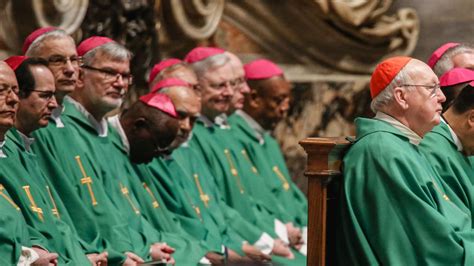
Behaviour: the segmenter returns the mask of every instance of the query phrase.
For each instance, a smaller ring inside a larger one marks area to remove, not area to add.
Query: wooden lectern
[[[308,179],[308,203],[309,207],[308,220],[308,243],[307,266],[316,266],[333,265],[336,254],[335,251],[335,236],[337,233],[335,229],[336,216],[338,205],[338,194],[340,193],[342,177],[341,169],[343,156],[350,146],[350,142],[344,137],[337,138],[306,138],[299,143],[305,150],[307,154],[307,165],[305,173]]]

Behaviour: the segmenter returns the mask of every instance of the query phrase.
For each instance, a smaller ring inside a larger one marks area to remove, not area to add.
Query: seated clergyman
[[[356,141],[350,149],[344,159],[344,183],[339,221],[340,233],[338,237],[339,252],[344,255],[337,258],[342,265],[472,265],[474,261],[474,234],[471,211],[436,172],[420,152],[418,147],[423,137],[441,121],[441,103],[445,101],[445,97],[439,88],[438,78],[427,65],[418,60],[407,57],[394,57],[386,60],[379,64],[372,75],[370,84],[372,100],[371,106],[376,113],[375,119],[356,118]]]

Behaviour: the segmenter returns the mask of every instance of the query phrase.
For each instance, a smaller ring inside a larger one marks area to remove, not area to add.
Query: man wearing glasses
[[[56,251],[59,255],[58,259],[59,263],[88,263],[88,259],[95,265],[100,262],[106,262],[106,253],[99,255],[95,247],[83,245],[75,230],[71,219],[56,191],[45,177],[39,167],[36,155],[30,150],[34,139],[30,137],[32,132],[47,125],[51,112],[57,105],[54,95],[55,89],[53,76],[47,65],[47,61],[40,58],[22,58],[22,63],[17,66],[15,73],[19,82],[19,106],[14,128],[7,135],[9,140],[5,146],[8,151],[11,162],[2,164],[5,168],[1,170],[3,186],[10,191],[13,198],[20,208],[27,222],[43,242],[46,249]],[[84,252],[88,254],[86,259]]]
[[[438,85],[438,79],[429,66],[418,60],[408,57],[392,57],[379,64],[372,75],[370,85],[372,100],[371,106],[376,114],[374,119],[357,118],[355,122],[356,128],[356,140],[344,158],[344,177],[338,226],[341,233],[337,235],[340,254],[345,254],[336,258],[340,265],[354,264],[364,265],[471,265],[474,261],[474,252],[473,227],[471,211],[441,177],[435,171],[419,150],[419,144],[428,132],[441,121],[442,103],[446,100]]]

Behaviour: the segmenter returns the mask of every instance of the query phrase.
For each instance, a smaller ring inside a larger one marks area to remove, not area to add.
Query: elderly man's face
[[[233,73],[231,65],[228,63],[220,67],[207,71],[200,79],[200,83],[202,91],[201,99],[202,101],[202,110],[204,114],[214,116],[227,112],[230,106],[231,100],[233,96],[234,92],[233,84],[231,84],[233,79]]]
[[[49,63],[49,67],[53,74],[55,81],[55,85],[58,92],[71,93],[75,88],[79,71],[79,58],[76,51],[76,46],[71,38],[63,38],[51,39],[53,38],[45,40],[35,56],[37,56],[46,59]]]
[[[21,124],[32,130],[47,126],[52,110],[58,106],[54,96],[55,90],[55,84],[53,75],[47,67],[43,66],[30,66],[35,82],[35,89],[25,98],[21,98],[20,101],[17,118]]]
[[[261,117],[260,121],[262,121],[262,127],[268,130],[273,130],[277,124],[279,122],[285,117],[289,108],[290,104],[291,91],[291,87],[290,83],[281,77],[274,77],[264,81],[263,86],[256,100],[258,104],[258,112]]]
[[[470,52],[472,53],[463,53],[456,55],[452,57],[453,67],[453,68],[460,67],[469,69],[474,70],[474,51]]]
[[[428,132],[435,126],[440,123],[442,108],[442,104],[446,99],[439,87],[439,80],[432,70],[425,64],[418,60],[413,60],[409,63],[413,67],[413,71],[410,76],[412,80],[412,85],[417,85],[413,90],[409,91],[406,98],[407,104],[407,112],[406,117],[411,121],[409,127],[419,135],[422,136]]]
[[[111,58],[103,53],[98,52],[93,63],[82,67],[82,79],[84,88],[82,92],[83,96],[87,98],[92,105],[100,107],[101,109],[110,111],[120,106],[127,91],[131,82],[130,75],[130,71],[129,60],[119,61],[111,60]]]
[[[0,127],[5,131],[12,127],[14,124],[19,100],[17,95],[18,91],[18,84],[14,72],[10,69],[6,63],[0,62]]]
[[[192,69],[191,68],[187,68],[183,66],[183,67],[176,68],[176,69],[168,73],[163,77],[166,78],[177,78],[182,80],[186,82],[191,85],[196,94],[196,95],[200,100],[201,94],[201,86],[200,86],[196,75]]]
[[[175,139],[171,145],[171,149],[174,149],[178,147],[183,143],[188,140],[189,137],[195,122],[199,115],[201,110],[201,103],[199,99],[191,88],[181,87],[175,87],[171,88],[168,94],[171,99],[175,105],[176,111],[178,115],[179,124],[179,128],[178,133]]]

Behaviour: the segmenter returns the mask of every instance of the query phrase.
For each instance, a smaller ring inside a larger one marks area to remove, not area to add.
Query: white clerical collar
[[[249,125],[254,131],[256,136],[260,143],[260,144],[264,144],[264,140],[263,135],[268,132],[254,119],[249,115],[242,110],[239,109],[235,111],[235,113],[243,118]]]
[[[226,114],[222,113],[214,118],[214,121],[212,121],[206,116],[201,114],[198,119],[199,120],[204,123],[205,126],[207,127],[211,127],[215,125],[219,126],[219,128],[224,129],[229,129],[230,127],[228,123],[228,118]]]
[[[410,128],[403,124],[399,121],[391,116],[380,111],[379,110],[376,114],[375,119],[381,120],[386,122],[388,123],[402,132],[409,140],[409,142],[416,146],[418,146],[422,140],[422,138],[412,130]]]
[[[124,148],[127,154],[128,155],[129,155],[130,149],[130,145],[128,139],[122,126],[120,122],[120,115],[118,114],[113,116],[112,116],[107,119],[111,126],[116,129],[120,137]]]
[[[99,123],[83,106],[83,105],[78,102],[71,97],[69,96],[65,96],[64,100],[68,101],[73,105],[83,114],[84,114],[91,124],[95,129],[97,132],[99,137],[107,137],[108,133],[108,126],[107,121],[104,117]]]
[[[27,152],[31,152],[31,145],[34,143],[35,139],[31,137],[29,137],[22,133],[21,131],[17,130],[24,144],[24,146]]]
[[[2,141],[0,141],[0,158],[5,158],[7,157],[5,153],[3,152],[3,148],[6,142],[7,138],[5,135],[5,139]]]
[[[456,144],[457,148],[458,151],[462,152],[463,150],[463,146],[459,138],[451,127],[444,119],[445,118],[441,118],[442,123],[445,123],[449,129],[450,132],[455,144]]]
[[[64,110],[64,105],[58,105],[58,107],[52,110],[51,117],[55,122],[57,128],[64,128],[64,125],[61,119],[61,115]]]

